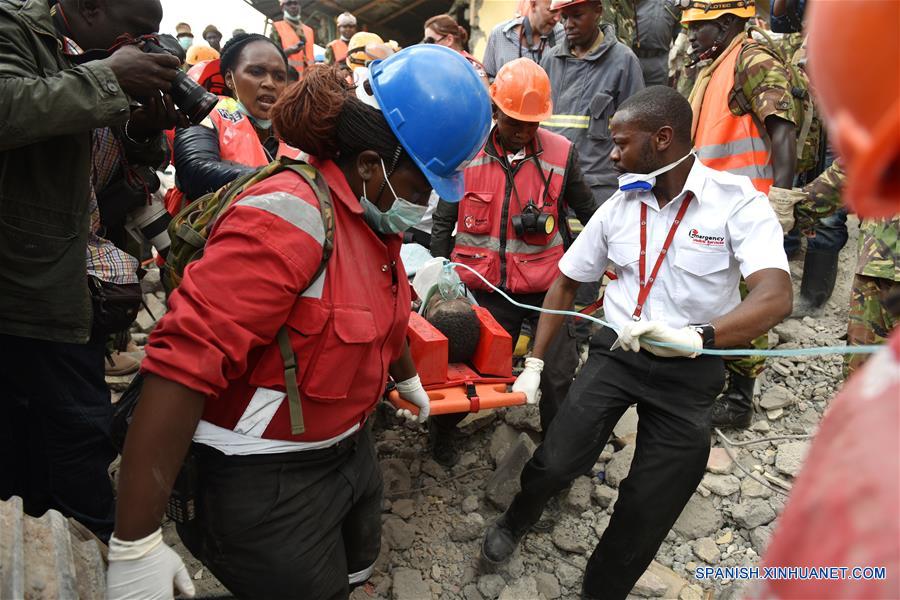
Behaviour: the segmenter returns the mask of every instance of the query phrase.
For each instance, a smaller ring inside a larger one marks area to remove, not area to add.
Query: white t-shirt
[[[695,159],[683,191],[661,209],[650,191],[615,192],[595,213],[559,264],[560,272],[579,282],[597,282],[609,268],[619,277],[607,286],[604,301],[606,319],[618,328],[632,319],[639,291],[640,217],[642,203],[647,205],[646,277],[650,275],[677,213],[689,190],[695,195],[679,227],[642,311],[642,320],[662,321],[675,328],[706,323],[731,311],[740,303],[738,284],[742,274],[745,278],[758,271],[771,268],[790,271],[783,247],[782,229],[765,195],[755,190],[749,178],[711,169]]]

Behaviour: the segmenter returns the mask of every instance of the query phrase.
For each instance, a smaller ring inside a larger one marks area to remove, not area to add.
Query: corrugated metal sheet
[[[69,600],[106,598],[106,547],[79,523],[72,522],[54,509],[37,518],[23,514],[22,499],[14,497],[0,504],[0,598]]]
[[[302,4],[304,21],[330,40],[335,36],[334,17],[344,11],[352,12],[359,19],[360,26],[388,38],[395,39],[405,46],[419,41],[422,36],[422,25],[427,18],[450,10],[455,6],[468,6],[468,1],[460,3],[453,0],[311,0]],[[271,19],[280,19],[282,11],[278,0],[244,0]]]

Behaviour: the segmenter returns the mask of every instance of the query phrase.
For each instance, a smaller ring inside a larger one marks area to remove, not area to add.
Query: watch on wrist
[[[690,325],[701,337],[704,349],[715,348],[715,327],[709,323],[706,324]]]

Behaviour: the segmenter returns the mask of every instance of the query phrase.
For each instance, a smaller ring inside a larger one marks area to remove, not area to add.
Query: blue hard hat
[[[370,86],[389,125],[402,145],[442,199],[457,203],[464,194],[463,168],[482,149],[489,133],[491,121],[491,105],[486,86],[471,64],[460,54],[448,48],[432,44],[408,47],[384,60],[374,61],[370,66]]]

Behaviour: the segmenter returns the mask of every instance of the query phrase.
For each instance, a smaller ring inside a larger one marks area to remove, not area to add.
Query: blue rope
[[[656,346],[696,352],[700,354],[719,356],[767,356],[778,357],[819,356],[837,354],[855,355],[860,354],[872,354],[881,350],[883,346],[875,345],[849,346],[831,346],[789,349],[771,349],[767,350],[751,349],[705,349],[697,350],[681,345],[654,341],[649,339],[644,342]],[[610,323],[590,315],[583,314],[575,311],[547,309],[518,302],[503,291],[490,283],[479,273],[469,266],[464,264],[451,262],[447,265],[454,267],[462,267],[473,273],[487,285],[513,305],[522,308],[552,314],[575,317],[589,320],[611,329],[618,333],[621,331]]]

